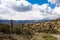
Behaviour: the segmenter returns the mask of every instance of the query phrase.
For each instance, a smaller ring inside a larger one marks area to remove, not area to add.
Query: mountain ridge
[[[42,22],[46,22],[51,20],[12,20],[14,24],[20,24],[31,23]],[[9,24],[10,22],[10,20],[0,20],[0,23],[4,23]]]

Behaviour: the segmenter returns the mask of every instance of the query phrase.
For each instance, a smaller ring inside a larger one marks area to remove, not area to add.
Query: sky
[[[49,20],[54,19],[60,17],[60,0],[0,0],[0,19],[7,20],[12,20],[10,19],[15,20]]]

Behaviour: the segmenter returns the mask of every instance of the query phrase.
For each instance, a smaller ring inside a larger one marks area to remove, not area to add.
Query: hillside
[[[45,32],[46,31],[46,32],[56,32],[56,31],[59,31],[60,32],[60,18],[58,18],[50,21],[45,21],[46,22],[24,23],[24,24],[16,24],[14,26],[13,19],[12,21],[11,24],[6,24],[4,23],[4,24],[0,24],[1,27],[4,27],[4,26],[9,29],[12,26],[12,28],[11,29],[13,29],[13,28],[16,29],[17,28],[20,29],[20,30],[23,29],[24,30],[34,31],[34,32],[41,32],[41,31],[44,31]],[[12,25],[13,25],[13,26]]]
[[[52,31],[52,32],[57,30],[58,31],[60,32],[60,18],[59,18],[46,22],[39,22],[33,23],[27,24],[29,23],[23,24],[19,24],[15,26],[20,26],[20,27],[24,26],[25,27],[29,27],[37,32],[38,31],[44,31],[44,30],[48,31]]]
[[[18,24],[13,24],[13,20],[10,20],[10,24],[7,24],[3,23],[5,24],[0,23],[0,36],[1,34],[0,39],[3,40],[1,39],[6,40],[4,39],[9,40],[21,40],[19,39],[24,40],[43,40],[47,38],[49,38],[46,40],[55,40],[56,39],[57,40],[56,37],[53,37],[49,35],[52,34],[60,34],[60,18],[52,20],[51,21],[43,22],[38,22],[32,23]],[[42,34],[41,35],[41,33],[42,33]],[[48,34],[48,35],[47,36],[47,34]]]

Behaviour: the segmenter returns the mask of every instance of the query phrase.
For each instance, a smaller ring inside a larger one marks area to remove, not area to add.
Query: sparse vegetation
[[[43,35],[44,40],[57,40],[57,38],[53,36],[49,35],[45,35],[44,37]]]
[[[2,24],[1,22],[0,27],[0,32],[7,34],[13,34],[26,35],[24,36],[28,38],[28,39],[32,38],[35,34],[36,33],[42,33],[40,32],[49,33],[60,33],[60,31],[58,30],[60,27],[60,19],[57,19],[52,21],[40,23],[28,24],[19,24],[13,25],[13,23],[12,19],[10,24]],[[50,38],[49,39],[53,36],[45,36],[42,38],[46,38],[44,39],[48,40],[46,37]]]

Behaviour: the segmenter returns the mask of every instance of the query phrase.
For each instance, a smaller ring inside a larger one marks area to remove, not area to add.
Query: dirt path
[[[51,34],[53,35],[51,36],[55,36],[58,40],[60,40],[60,35]]]

